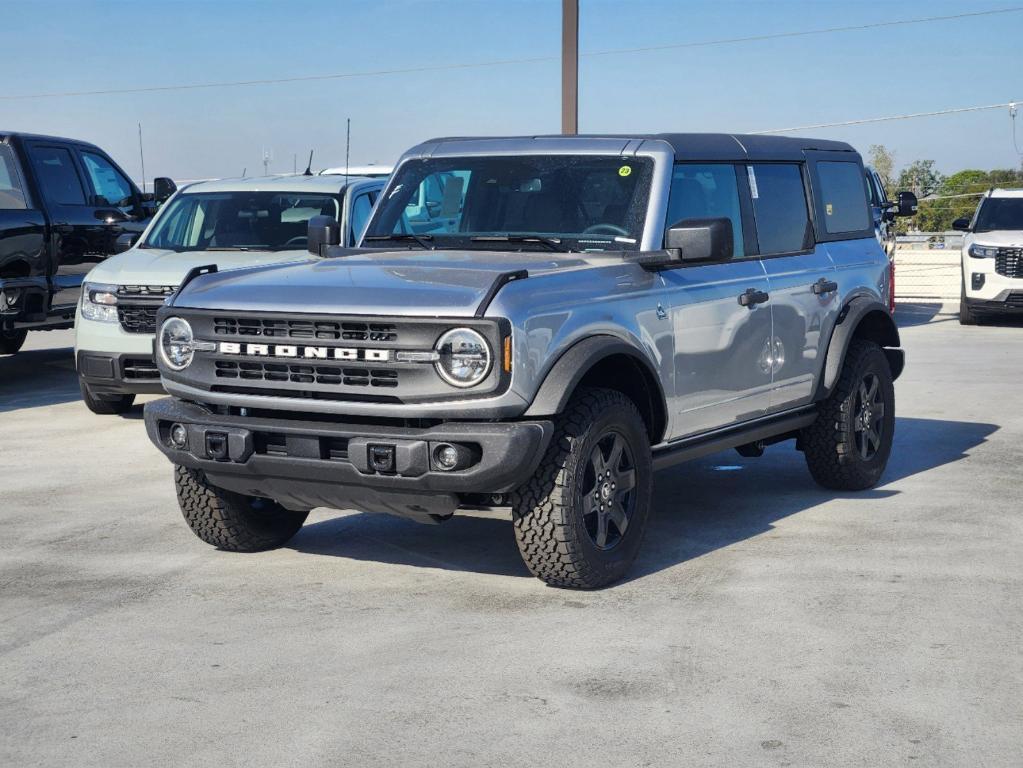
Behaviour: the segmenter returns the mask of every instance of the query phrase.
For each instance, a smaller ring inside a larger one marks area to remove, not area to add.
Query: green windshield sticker
[[[628,177],[632,171],[631,167],[627,165],[624,165],[619,168],[619,175],[622,177]]]

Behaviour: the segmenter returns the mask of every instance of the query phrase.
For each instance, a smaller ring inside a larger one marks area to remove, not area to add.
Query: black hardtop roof
[[[8,131],[0,130],[0,142],[12,137],[16,137],[22,139],[51,141],[81,145],[91,147],[97,147],[97,145],[84,140],[48,135],[36,134],[17,131]]]
[[[830,151],[856,153],[855,149],[847,143],[833,140],[767,135],[714,133],[661,133],[657,134],[608,134],[544,135],[509,137],[450,137],[434,139],[433,142],[446,142],[489,139],[546,140],[584,141],[589,139],[660,140],[671,145],[678,160],[696,161],[701,160],[735,161],[750,160],[802,160],[804,151]]]

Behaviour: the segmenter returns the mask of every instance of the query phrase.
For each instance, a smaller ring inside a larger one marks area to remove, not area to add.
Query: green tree
[[[934,193],[943,182],[943,176],[934,169],[934,160],[917,160],[905,167],[901,172],[896,186],[898,191],[908,190],[913,192],[921,198]]]
[[[876,144],[870,146],[868,150],[868,163],[877,173],[881,180],[883,186],[889,197],[891,197],[893,193],[895,154],[882,145]]]

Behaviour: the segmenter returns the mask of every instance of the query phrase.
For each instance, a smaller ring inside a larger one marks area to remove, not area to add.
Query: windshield
[[[315,215],[328,215],[337,220],[340,207],[340,197],[322,194],[257,192],[202,192],[178,195],[161,213],[152,231],[142,247],[187,251],[230,250],[302,250],[307,245],[307,221]]]
[[[1003,198],[990,197],[984,200],[978,213],[974,231],[1011,230],[1023,230],[1023,197]]]
[[[386,198],[379,202],[365,234],[364,244],[375,246],[390,240],[409,247],[450,248],[483,248],[509,250],[638,250],[647,211],[653,164],[648,157],[556,156],[503,156],[412,160],[401,165]]]

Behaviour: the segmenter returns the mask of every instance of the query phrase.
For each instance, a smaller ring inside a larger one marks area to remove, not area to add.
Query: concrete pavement
[[[900,309],[908,369],[897,385],[898,423],[894,455],[882,485],[867,493],[838,495],[816,488],[792,445],[773,446],[760,460],[722,453],[658,476],[654,522],[630,581],[592,594],[549,589],[529,576],[519,560],[508,521],[498,514],[468,514],[431,528],[383,516],[317,511],[288,548],[250,556],[217,552],[191,536],[176,508],[169,465],[148,442],[138,417],[93,417],[78,400],[67,332],[33,335],[27,352],[0,361],[0,764],[12,766],[417,766],[1018,766],[1023,738],[1021,631],[1023,627],[1023,448],[1023,326],[962,328],[938,303]]]

